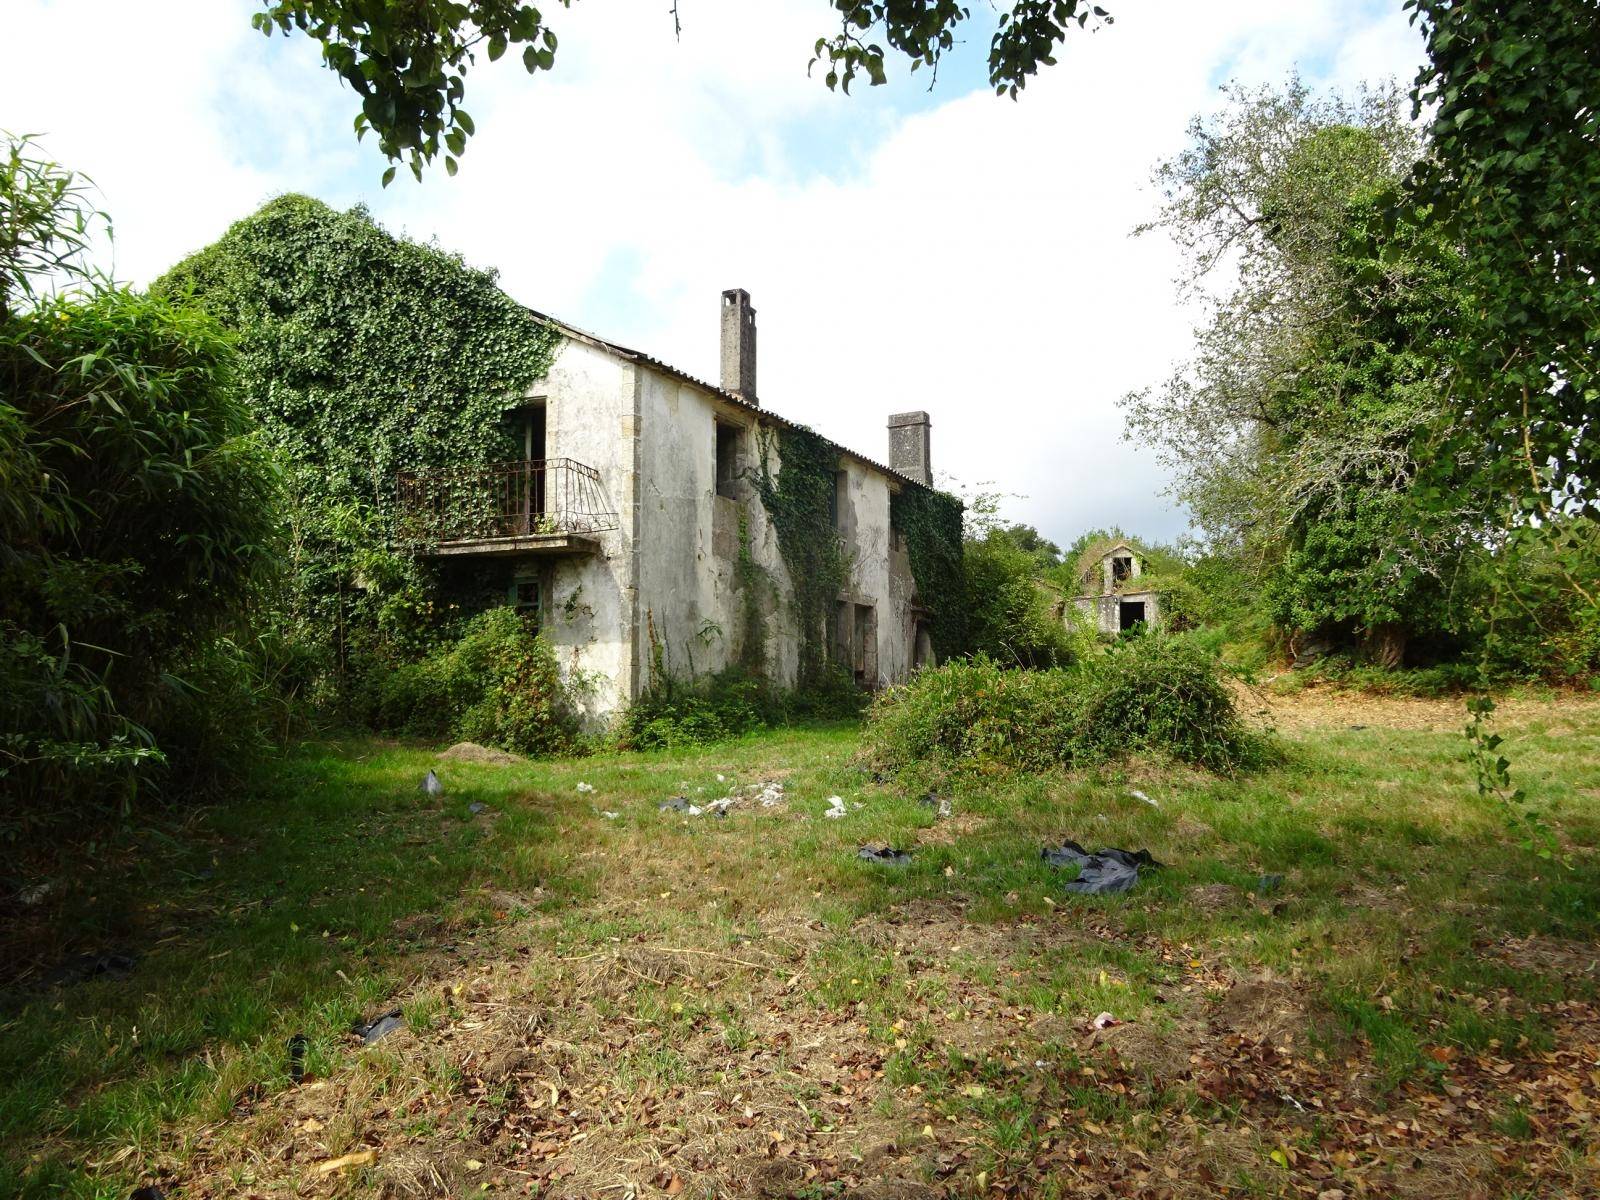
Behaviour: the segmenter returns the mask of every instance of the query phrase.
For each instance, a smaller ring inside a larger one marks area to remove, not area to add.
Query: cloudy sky
[[[1006,510],[1064,544],[1086,528],[1113,524],[1161,539],[1181,533],[1187,518],[1160,494],[1166,481],[1150,450],[1123,440],[1119,396],[1160,380],[1187,351],[1194,314],[1173,304],[1174,253],[1162,238],[1129,236],[1154,205],[1150,167],[1181,147],[1188,118],[1215,106],[1219,84],[1279,82],[1293,68],[1319,88],[1416,73],[1422,45],[1396,0],[1117,0],[1114,25],[1073,37],[1058,64],[1011,103],[985,89],[988,4],[974,0],[975,25],[930,92],[923,73],[843,98],[806,76],[811,44],[830,27],[826,0],[681,0],[683,36],[674,42],[667,0],[579,0],[570,11],[544,6],[562,41],[554,74],[528,78],[513,54],[469,76],[467,104],[477,128],[455,180],[439,172],[381,189],[382,156],[350,135],[357,104],[303,40],[267,39],[249,29],[254,0],[6,0],[0,7],[0,128],[41,134],[51,156],[94,177],[116,222],[115,273],[142,284],[274,195],[301,190],[342,208],[364,202],[389,229],[437,242],[499,272],[511,296],[712,380],[717,375],[718,295],[727,286],[749,289],[759,313],[762,403],[875,457],[886,454],[885,414],[918,407],[932,413],[934,470],[947,481],[1014,494]]]

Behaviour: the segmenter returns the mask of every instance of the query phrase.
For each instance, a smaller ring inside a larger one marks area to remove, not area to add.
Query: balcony
[[[504,557],[590,554],[599,552],[598,533],[618,528],[618,513],[609,509],[598,471],[568,458],[506,462],[477,467],[399,473],[398,484],[400,538],[434,557]]]

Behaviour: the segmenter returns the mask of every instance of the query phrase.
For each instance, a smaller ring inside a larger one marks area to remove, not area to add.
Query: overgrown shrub
[[[372,666],[366,680],[363,718],[374,727],[420,737],[456,737],[533,755],[567,754],[581,747],[579,721],[552,649],[525,617],[509,607],[486,610],[467,622],[459,639],[444,644],[422,658],[388,667]]]
[[[28,798],[49,795],[52,804],[3,806],[8,833],[34,820],[79,818],[88,808],[127,802],[137,787],[153,782],[185,782],[238,767],[256,715],[246,711],[251,688],[221,700],[217,640],[239,634],[275,554],[277,479],[233,387],[233,350],[218,325],[197,311],[114,287],[73,259],[92,214],[80,204],[81,186],[70,172],[30,157],[26,140],[12,142],[0,180],[0,207],[9,221],[0,245],[0,790]],[[68,290],[54,295],[36,284],[55,267],[67,271]]]
[[[1245,728],[1216,663],[1184,639],[1148,634],[1125,639],[1100,656],[1085,659],[1071,667],[1035,671],[1008,669],[986,657],[945,664],[881,695],[869,712],[864,737],[865,754],[873,767],[893,774],[921,762],[951,769],[1040,771],[1085,764],[1142,751],[1156,751],[1224,773],[1250,763],[1262,746]]]
[[[731,738],[777,722],[777,715],[763,684],[755,678],[726,673],[700,686],[664,676],[624,711],[617,729],[617,745],[623,749],[666,749],[706,744]]]
[[[1232,694],[1217,663],[1185,638],[1148,634],[1123,638],[1102,657],[1085,666],[1087,700],[1081,711],[1078,741],[1083,758],[1108,758],[1138,750],[1159,749],[1180,760],[1224,772],[1244,765],[1258,748],[1241,721]]]
[[[968,646],[972,653],[985,655],[1003,664],[1032,668],[1063,666],[1071,662],[1077,653],[1072,634],[1053,610],[1054,594],[1039,586],[1037,561],[1001,531],[995,529],[982,538],[969,539],[964,546],[963,564]]]

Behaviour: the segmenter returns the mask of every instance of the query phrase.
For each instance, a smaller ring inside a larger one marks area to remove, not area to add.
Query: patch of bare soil
[[[1240,903],[1243,893],[1233,885],[1218,882],[1189,888],[1187,894],[1187,899],[1209,917],[1232,908]]]
[[[990,822],[988,818],[976,814],[958,812],[947,818],[941,818],[932,825],[922,828],[917,835],[916,842],[918,846],[951,845],[973,837],[982,831]]]
[[[527,761],[524,757],[496,748],[483,746],[472,742],[460,742],[451,746],[436,757],[442,762],[458,762],[488,765],[517,765]]]
[[[1386,696],[1330,687],[1311,686],[1289,696],[1251,690],[1241,703],[1244,708],[1264,708],[1270,723],[1280,730],[1378,728],[1457,733],[1467,722],[1462,696],[1422,697]],[[1600,714],[1600,698],[1574,694],[1562,694],[1543,699],[1516,696],[1497,698],[1496,719],[1501,726],[1515,726],[1537,721],[1556,720],[1592,725]]]
[[[1297,1036],[1302,1038],[1308,1025],[1307,1006],[1299,990],[1288,981],[1267,974],[1259,977],[1238,982],[1219,997],[1212,1014],[1213,1026],[1227,1033],[1240,1035],[1262,1044],[1281,1045],[1293,1043]]]
[[[1133,1021],[1094,1031],[1087,1040],[1087,1047],[1107,1049],[1119,1064],[1164,1086],[1176,1082],[1188,1074],[1200,1034],[1192,1025],[1167,1024],[1161,1025],[1144,1021]]]
[[[1600,946],[1590,942],[1533,935],[1526,937],[1505,937],[1489,949],[1514,968],[1538,974],[1600,979]]]

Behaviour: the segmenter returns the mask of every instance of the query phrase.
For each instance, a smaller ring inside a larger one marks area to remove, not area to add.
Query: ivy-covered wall
[[[762,444],[755,481],[760,501],[776,532],[779,549],[790,578],[799,645],[796,686],[802,690],[819,686],[827,668],[831,645],[828,630],[838,595],[849,580],[850,560],[835,525],[833,507],[835,480],[839,467],[839,453],[831,443],[809,429],[785,426],[776,431],[776,452],[781,465],[774,474],[769,443]]]
[[[932,610],[931,635],[936,654],[941,660],[961,654],[968,649],[967,606],[963,560],[963,504],[956,496],[931,490],[907,488],[891,497],[891,527],[905,539],[908,558],[920,601]]]
[[[359,208],[341,213],[309,197],[287,194],[231,227],[219,241],[182,262],[153,286],[156,292],[190,294],[237,336],[241,387],[285,473],[292,552],[290,615],[345,663],[352,648],[417,649],[443,626],[453,597],[472,592],[474,580],[453,577],[442,591],[426,567],[388,551],[394,529],[398,470],[473,465],[522,456],[508,413],[548,370],[560,336],[499,290],[492,273],[468,267],[459,256],[392,236]]]

